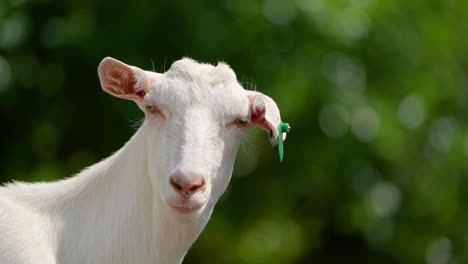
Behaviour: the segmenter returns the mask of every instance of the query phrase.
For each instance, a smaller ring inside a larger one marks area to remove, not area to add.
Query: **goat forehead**
[[[202,86],[191,83],[186,83],[179,86],[174,86],[161,88],[161,95],[159,99],[171,113],[178,114],[182,114],[192,116],[205,116],[210,115],[212,120],[215,120],[219,117],[223,117],[226,115],[245,115],[248,111],[248,100],[242,89],[235,89],[231,87],[216,87]]]
[[[194,71],[199,75],[193,76],[180,76],[182,69],[171,67],[153,87],[150,93],[150,98],[163,105],[172,112],[178,113],[192,109],[207,109],[223,115],[245,115],[248,110],[248,101],[243,88],[236,79],[226,78],[215,84],[210,82],[210,70],[215,68],[210,65],[200,64],[202,67],[194,67],[190,70],[187,66],[196,62],[190,62],[184,65],[183,71]]]

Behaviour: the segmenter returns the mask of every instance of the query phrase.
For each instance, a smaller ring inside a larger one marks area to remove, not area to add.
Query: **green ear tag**
[[[288,133],[290,129],[290,127],[288,123],[286,123],[280,122],[278,126],[278,139],[277,137],[278,145],[278,150],[279,154],[280,162],[282,162],[284,153],[283,138],[283,133]]]

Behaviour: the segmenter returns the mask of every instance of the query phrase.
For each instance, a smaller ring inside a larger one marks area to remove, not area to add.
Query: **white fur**
[[[65,180],[45,183],[12,183],[0,188],[0,263],[49,263],[101,263],[181,263],[187,251],[205,226],[218,199],[225,190],[230,179],[237,150],[245,128],[236,126],[235,120],[239,118],[249,119],[254,104],[249,93],[238,84],[234,72],[225,64],[221,63],[216,66],[198,63],[190,59],[183,59],[174,63],[169,71],[163,74],[146,72],[107,57],[100,65],[99,72],[104,90],[119,97],[133,100],[144,110],[146,105],[156,105],[161,113],[146,113],[145,120],[134,136],[118,151],[106,159]],[[169,203],[181,202],[180,196],[169,183],[169,178],[173,173],[198,174],[206,178],[206,188],[194,194],[185,204],[202,207],[191,214],[183,214],[170,207]],[[129,77],[135,80],[133,91],[146,90],[144,97],[139,97],[120,87]],[[270,107],[275,119],[279,120],[279,112],[266,96],[256,93],[264,97]],[[100,127],[95,129],[106,129],[112,134],[112,129]]]

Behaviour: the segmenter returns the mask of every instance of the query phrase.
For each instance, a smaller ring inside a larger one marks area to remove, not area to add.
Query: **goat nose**
[[[204,177],[200,175],[194,174],[189,175],[180,173],[177,173],[172,175],[170,179],[170,183],[175,190],[179,193],[184,196],[189,196],[201,189],[205,184],[205,182]]]

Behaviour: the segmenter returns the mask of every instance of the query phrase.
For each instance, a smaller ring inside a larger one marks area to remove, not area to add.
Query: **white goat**
[[[231,176],[237,150],[244,131],[255,125],[267,130],[274,144],[278,134],[276,127],[280,121],[280,113],[274,101],[261,93],[244,90],[238,83],[234,72],[223,62],[216,66],[201,64],[187,58],[175,62],[165,74],[144,71],[111,58],[105,58],[99,65],[98,71],[102,88],[114,96],[133,100],[145,113],[145,120],[134,136],[115,154],[68,179],[46,183],[12,183],[0,188],[0,263],[32,263],[37,264],[48,263],[140,263],[181,263],[187,251],[205,226],[220,195],[225,191]]]

